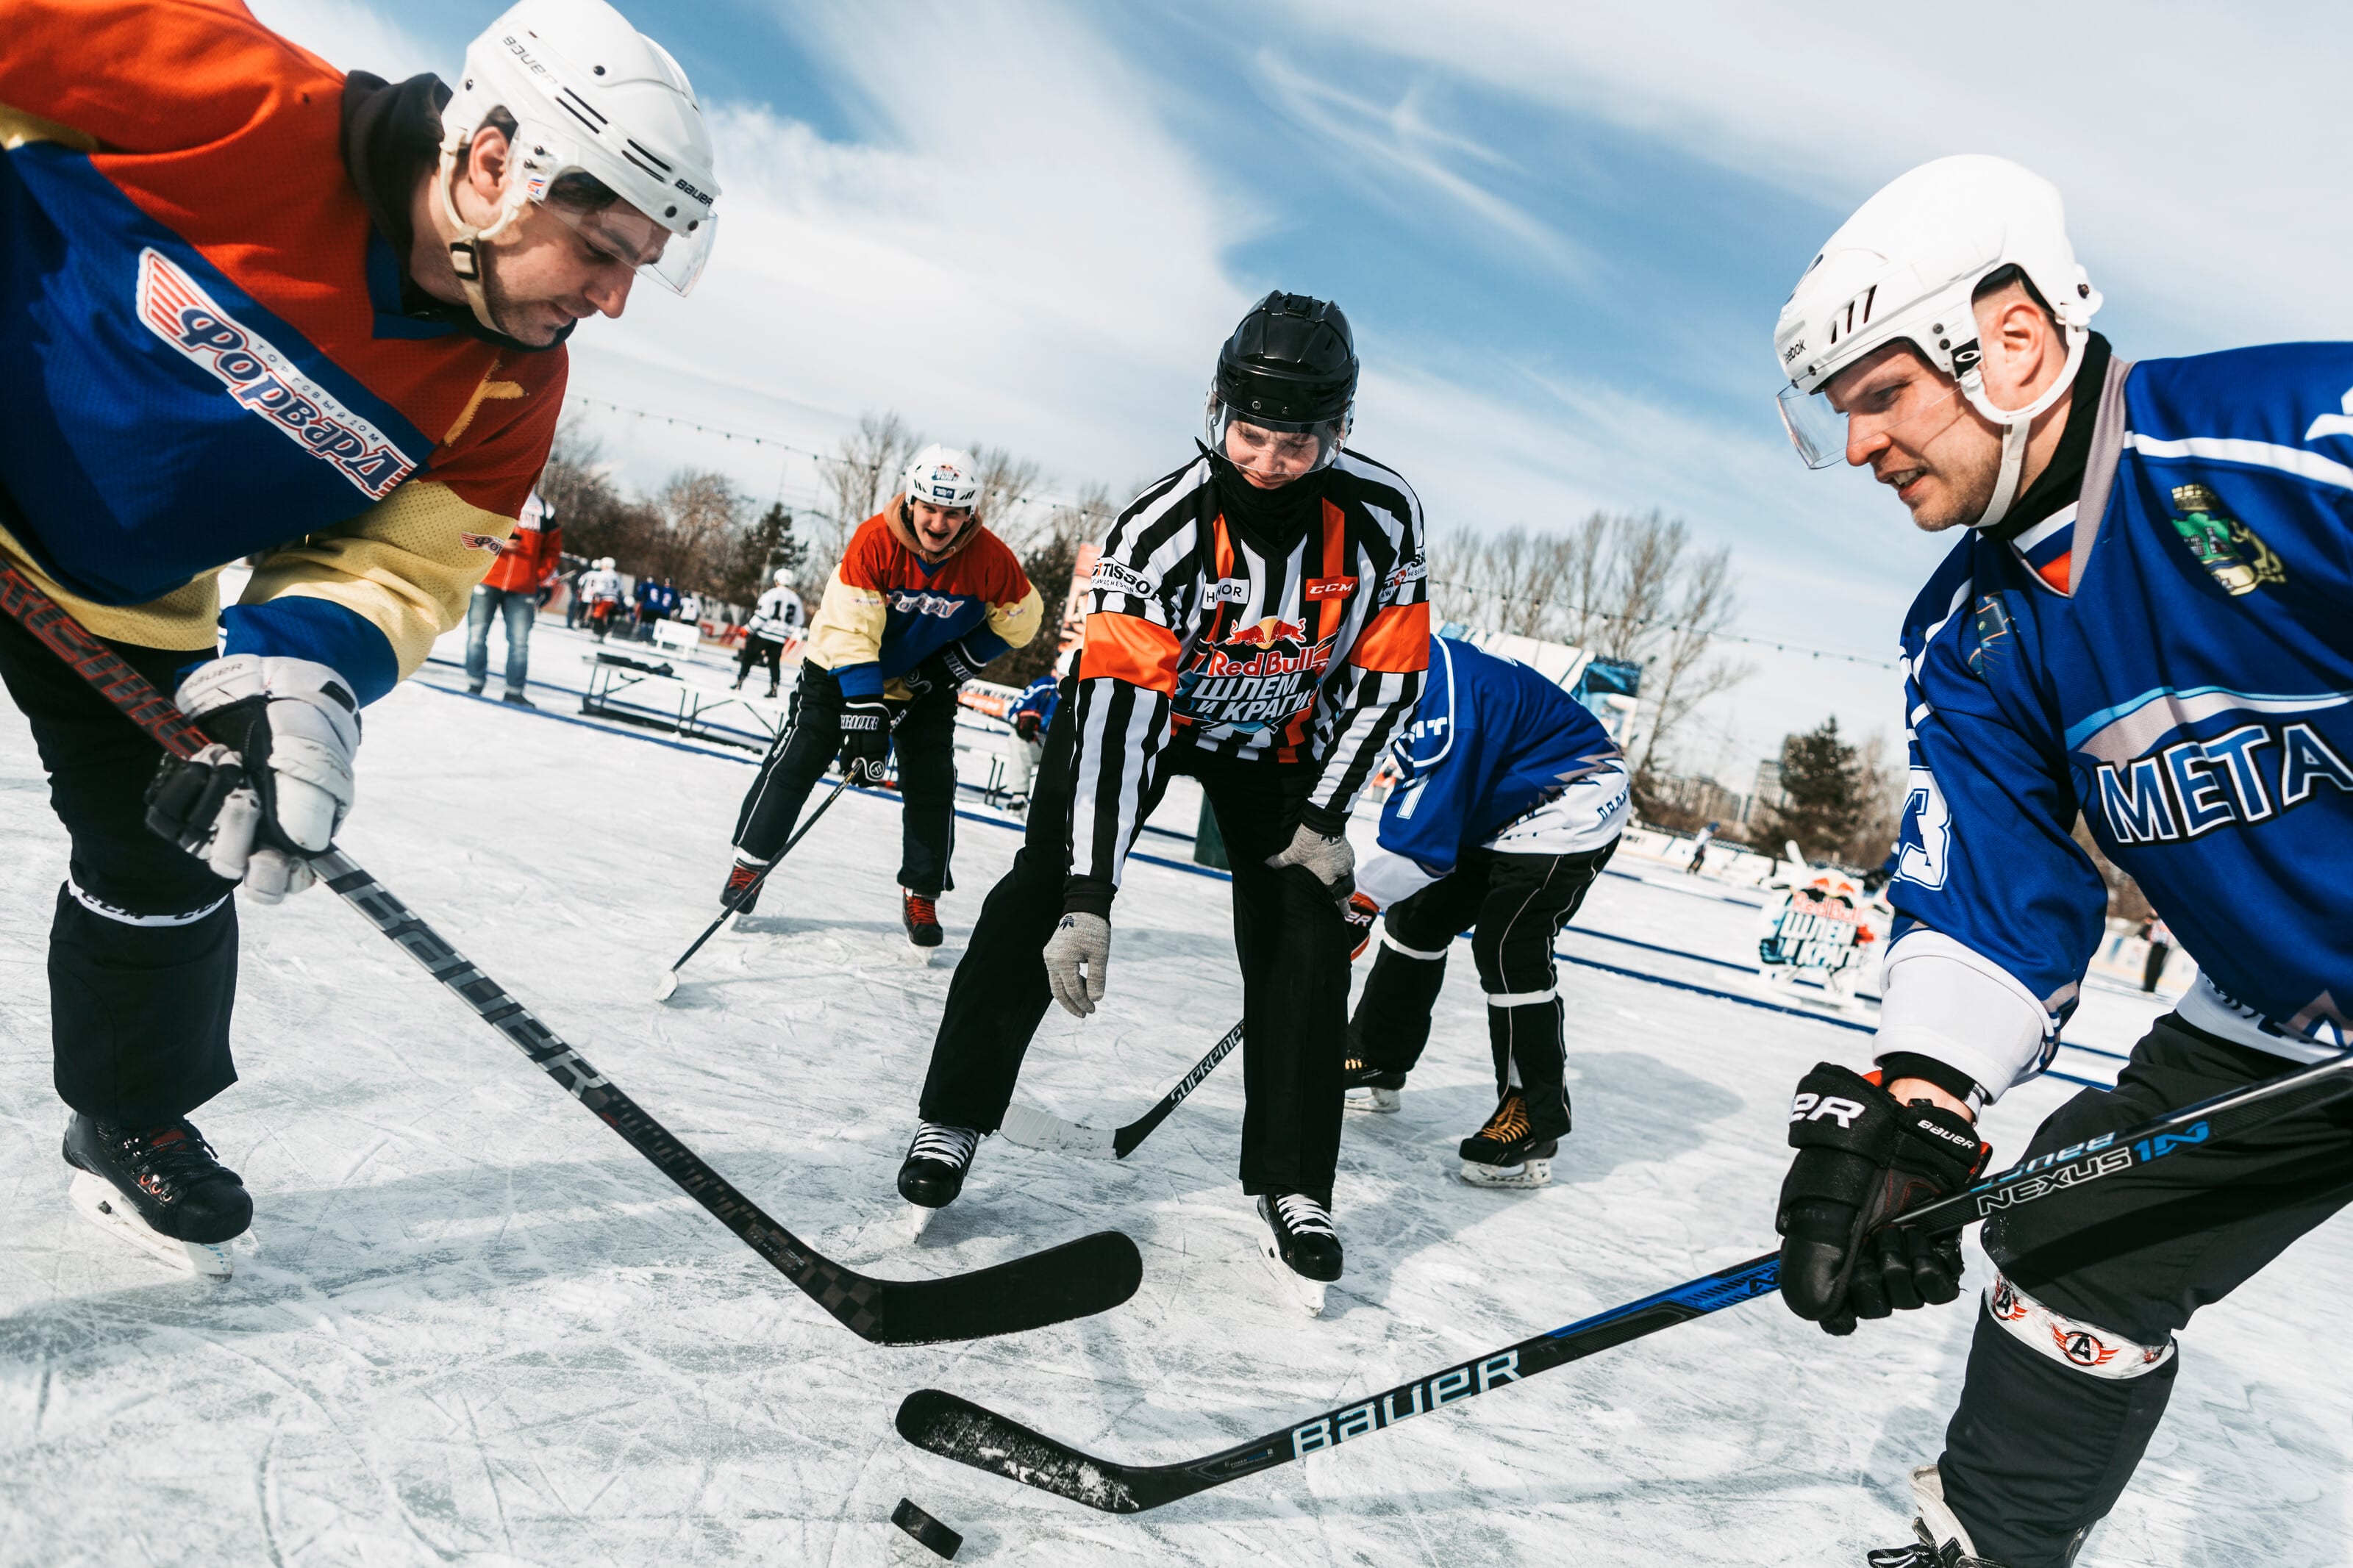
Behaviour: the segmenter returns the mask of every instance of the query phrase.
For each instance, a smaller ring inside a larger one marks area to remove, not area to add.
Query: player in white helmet
[[[901,491],[854,531],[810,624],[790,719],[742,804],[733,841],[739,855],[722,892],[723,906],[749,913],[765,868],[781,850],[813,785],[837,758],[852,782],[881,784],[894,751],[902,803],[902,915],[911,942],[926,948],[943,942],[935,901],[952,884],[956,689],[1003,652],[1029,642],[1041,622],[1042,602],[1010,549],[984,525],[979,464],[970,453],[934,444],[920,450],[903,473]]]
[[[1799,281],[1775,331],[1789,433],[1809,465],[1868,468],[1924,528],[1961,535],[1909,613],[1903,638],[1910,790],[1895,870],[1875,1067],[1820,1064],[1799,1084],[1778,1216],[1784,1300],[1831,1332],[1959,1293],[1960,1245],[1905,1230],[1904,1212],[1973,1182],[1991,1156],[1974,1129],[1981,1107],[2050,1065],[2105,923],[2105,884],[2070,833],[2079,820],[2161,910],[2200,968],[2200,983],[2138,1043],[2112,1090],[2085,1090],[2044,1121],[2023,1154],[2047,1163],[1983,1229],[1995,1266],[1940,1460],[1915,1471],[1915,1543],[1870,1555],[1877,1568],[2065,1568],[2126,1487],[2166,1407],[2187,1323],[2353,1197],[2353,1110],[2306,1101],[2248,1137],[2204,1136],[2119,1175],[2096,1153],[2125,1128],[2342,1050],[2353,990],[2353,882],[2342,874],[2353,813],[2353,343],[2306,342],[2129,364],[2088,326],[2102,299],[2072,250],[2056,190],[2014,163],[1972,155],[1924,164],[1880,191],[1832,236]],[[1834,1374],[1843,1389],[1868,1388],[1864,1372]]]
[[[620,314],[639,268],[683,289],[709,254],[714,195],[708,133],[678,65],[600,0],[524,0],[472,45],[459,84],[340,72],[269,31],[240,5],[9,0],[0,71],[0,366],[12,416],[0,422],[0,557],[175,700],[214,742],[187,762],[174,759],[12,620],[0,624],[0,677],[34,729],[72,846],[48,943],[55,1082],[73,1114],[65,1147],[76,1194],[94,1217],[170,1258],[217,1273],[253,1203],[187,1118],[237,1080],[229,1024],[237,979],[237,888],[264,902],[298,893],[355,802],[361,710],[423,664],[437,637],[459,624],[545,465],[566,381],[565,334],[583,317]],[[238,605],[220,606],[216,574],[246,556],[257,563]]]
[[[793,584],[793,573],[786,568],[774,572],[771,586],[761,595],[747,626],[739,655],[739,668],[732,689],[740,690],[754,667],[765,665],[768,674],[767,698],[773,699],[778,695],[782,656],[788,643],[799,637],[807,622],[807,610]]]

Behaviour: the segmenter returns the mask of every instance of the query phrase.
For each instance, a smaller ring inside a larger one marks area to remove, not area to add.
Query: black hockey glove
[[[1784,1238],[1780,1266],[1781,1292],[1793,1311],[1835,1335],[1852,1334],[1859,1318],[1884,1318],[1892,1311],[1948,1302],[1957,1296],[1963,1259],[1957,1234],[1931,1238],[1889,1222],[1905,1212],[1961,1189],[1984,1170],[1991,1152],[1963,1117],[1920,1100],[1901,1106],[1876,1083],[1845,1068],[1823,1062],[1802,1079],[1791,1107],[1788,1142],[1799,1152],[1783,1184],[1776,1226]]]
[[[845,701],[839,719],[843,736],[839,758],[843,775],[854,784],[880,784],[884,779],[889,751],[892,719],[887,706],[879,697]]]

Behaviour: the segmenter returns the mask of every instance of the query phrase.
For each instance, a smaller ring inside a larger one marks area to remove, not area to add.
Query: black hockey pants
[[[746,634],[740,647],[736,683],[739,687],[755,667],[765,666],[768,672],[771,696],[779,683],[783,643],[755,635]]]
[[[2339,1100],[2209,1145],[2189,1146],[2137,1171],[2012,1210],[1987,1223],[1982,1241],[2006,1278],[2038,1303],[2094,1330],[2067,1345],[2081,1358],[2097,1358],[2113,1339],[2161,1349],[2200,1306],[2222,1298],[2353,1198],[2353,1102]],[[1963,1391],[1939,1465],[1945,1494],[1981,1555],[2010,1568],[2064,1568],[2089,1528],[2109,1512],[2133,1474],[2163,1414],[2181,1354],[2123,1379],[2094,1376],[2042,1348],[2057,1341],[2050,1323],[2002,1325],[1981,1303]],[[2086,1089],[2045,1121],[2021,1158],[2045,1153],[2295,1068],[2287,1059],[2220,1040],[2168,1015],[2137,1046],[2114,1090]]]
[[[228,1037],[239,947],[232,884],[144,826],[144,795],[163,756],[159,746],[13,619],[0,616],[0,676],[30,726],[50,787],[51,805],[70,837],[69,877],[58,892],[47,957],[55,1086],[67,1105],[94,1119],[145,1128],[183,1116],[237,1081]],[[163,650],[108,645],[167,696],[210,651]]]
[[[1246,1194],[1299,1190],[1329,1203],[1340,1144],[1349,929],[1328,890],[1303,868],[1269,868],[1264,862],[1288,846],[1319,771],[1310,765],[1235,761],[1197,751],[1180,738],[1165,756],[1159,784],[1179,772],[1198,778],[1211,804],[1231,862],[1234,933],[1244,993],[1244,1110],[1239,1172]],[[952,984],[919,1108],[923,1120],[988,1131],[997,1129],[1011,1098],[1024,1055],[1051,1000],[1041,952],[1061,916],[1068,871],[1076,703],[1065,700],[1058,710],[1032,794],[1024,846],[988,897]],[[1224,1020],[1196,1012],[1170,1016],[1166,1027],[1208,1042],[1223,1031]],[[1139,826],[1158,804],[1157,789],[1138,812]],[[1121,971],[1114,956],[1109,984],[1119,987]]]
[[[902,888],[933,899],[954,886],[950,872],[954,831],[955,694],[944,684],[907,703],[893,702],[892,747],[902,803],[902,860],[897,875]],[[786,727],[773,746],[740,808],[733,843],[748,858],[772,860],[786,843],[815,784],[825,775],[840,749],[842,692],[831,672],[804,662]]]
[[[1466,849],[1451,873],[1394,905],[1387,912],[1374,965],[1349,1026],[1350,1053],[1372,1067],[1393,1072],[1409,1072],[1426,1047],[1449,950],[1458,932],[1472,928],[1474,962],[1488,1002],[1488,1025],[1499,1100],[1514,1081],[1525,1091],[1533,1137],[1558,1138],[1571,1131],[1570,1106],[1565,1085],[1564,1005],[1559,997],[1552,945],[1617,847],[1616,840],[1598,850],[1559,857]]]

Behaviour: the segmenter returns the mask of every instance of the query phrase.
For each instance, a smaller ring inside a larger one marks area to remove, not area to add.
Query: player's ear
[[[484,201],[494,202],[498,199],[508,172],[512,149],[508,137],[496,124],[486,123],[477,130],[468,144],[466,181]]]

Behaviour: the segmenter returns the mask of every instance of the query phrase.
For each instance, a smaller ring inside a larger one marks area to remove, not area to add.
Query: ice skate
[[[1918,1513],[1912,1524],[1916,1541],[1908,1545],[1871,1551],[1865,1558],[1869,1568],[2003,1568],[1997,1561],[1977,1555],[1973,1542],[1943,1498],[1940,1473],[1934,1465],[1916,1468],[1910,1476]]]
[[[919,1239],[937,1210],[953,1202],[959,1194],[981,1135],[976,1130],[921,1121],[898,1178],[898,1190],[910,1207],[905,1219],[910,1243]]]
[[[933,948],[942,944],[944,932],[937,917],[935,900],[902,889],[902,920],[911,943],[919,948]]]
[[[202,1277],[225,1279],[233,1272],[225,1244],[248,1228],[252,1204],[237,1174],[220,1166],[200,1133],[184,1120],[135,1132],[74,1113],[64,1136],[62,1156],[76,1171],[69,1194],[75,1207],[94,1223],[166,1262]]]
[[[768,863],[739,858],[732,868],[721,895],[722,908],[733,910],[739,920],[753,913],[757,904],[760,879]]]
[[[1400,1110],[1402,1090],[1407,1074],[1373,1068],[1357,1058],[1350,1057],[1345,1061],[1343,1079],[1345,1109],[1370,1112],[1393,1113]]]
[[[1524,1189],[1550,1184],[1551,1161],[1557,1152],[1557,1138],[1534,1135],[1523,1091],[1515,1087],[1509,1090],[1482,1130],[1460,1145],[1461,1178],[1467,1184],[1492,1188]]]
[[[1261,1195],[1257,1207],[1269,1228],[1259,1240],[1260,1254],[1284,1289],[1310,1317],[1322,1315],[1327,1284],[1342,1276],[1343,1251],[1326,1205],[1297,1192]]]

